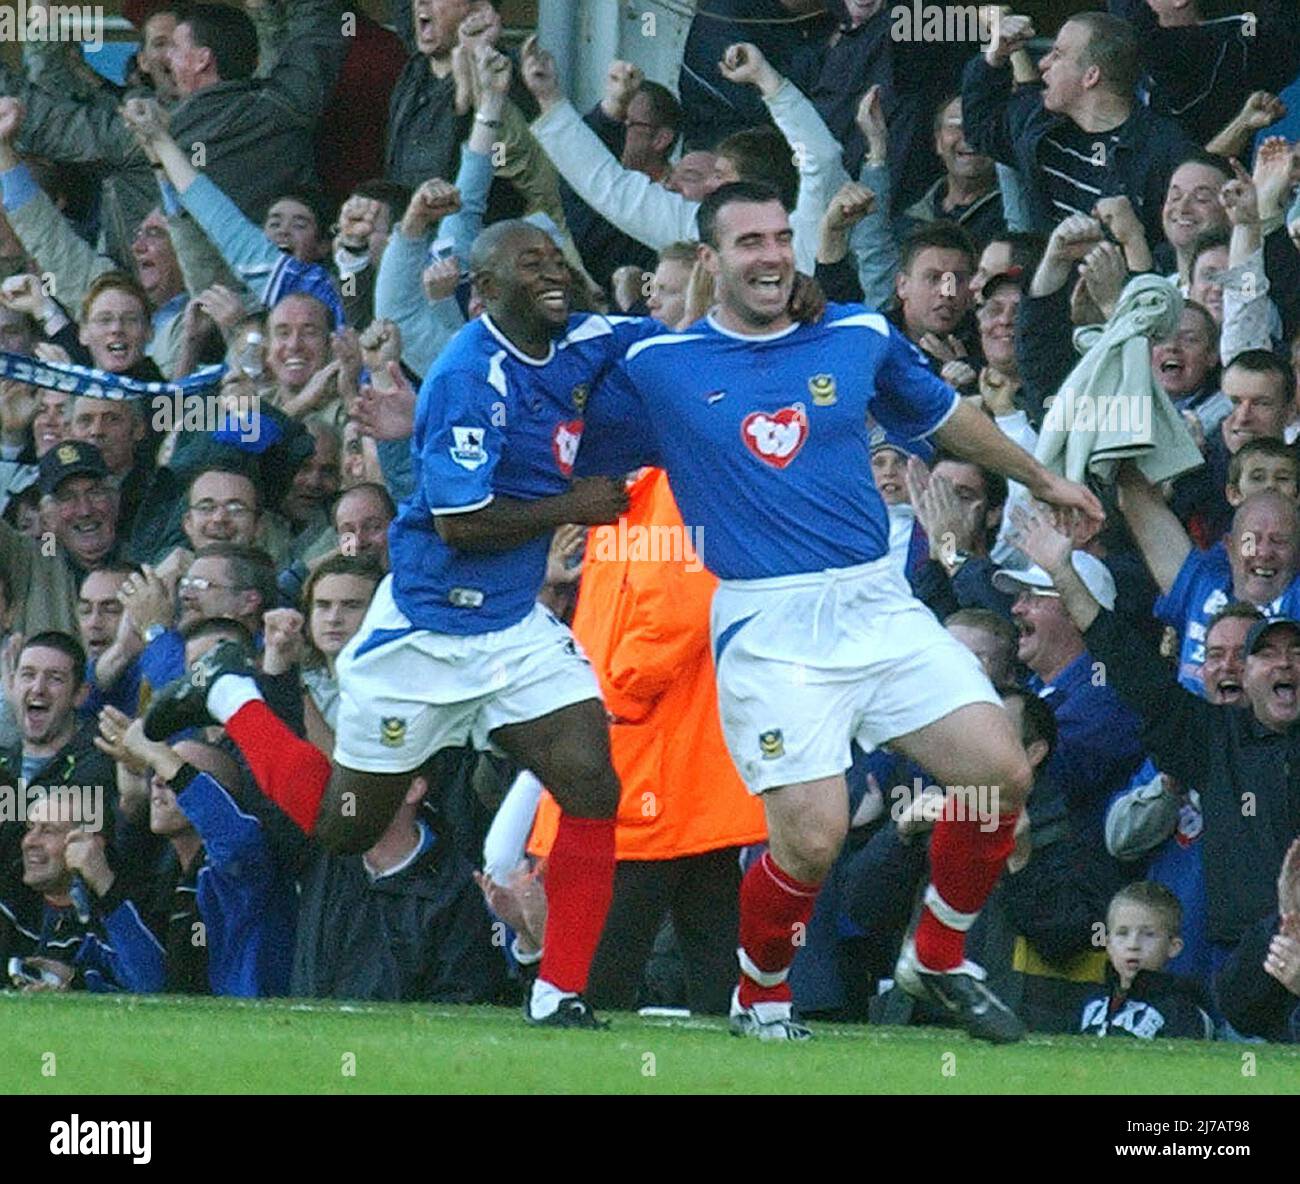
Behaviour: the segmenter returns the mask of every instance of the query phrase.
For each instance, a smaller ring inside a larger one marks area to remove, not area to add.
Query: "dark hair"
[[[1005,505],[1008,492],[1007,481],[1002,475],[975,462],[950,452],[939,450],[934,457],[930,466],[931,472],[941,463],[945,462],[977,468],[984,486],[987,505],[990,509]]]
[[[1234,172],[1228,159],[1220,155],[1212,153],[1201,147],[1197,146],[1191,148],[1179,159],[1174,171],[1188,164],[1197,164],[1214,169],[1223,175],[1226,181],[1233,178]]]
[[[375,178],[363,182],[355,186],[352,191],[353,195],[381,202],[388,210],[391,224],[399,222],[412,198],[412,191],[408,186],[382,178]]]
[[[1005,698],[1018,698],[1022,701],[1021,742],[1026,749],[1039,739],[1047,744],[1047,751],[1039,767],[1044,767],[1051,759],[1058,741],[1058,728],[1055,716],[1045,700],[1027,690],[1017,689],[1006,693]]]
[[[775,188],[783,205],[789,211],[794,209],[798,201],[800,178],[790,147],[782,134],[773,127],[761,127],[741,130],[726,137],[714,148],[715,155],[723,156],[732,162],[741,182],[765,182]]]
[[[1105,12],[1084,12],[1068,17],[1069,21],[1083,25],[1089,32],[1089,39],[1079,55],[1079,64],[1085,69],[1096,65],[1109,90],[1126,98],[1133,96],[1141,75],[1138,37],[1129,21]]]
[[[370,492],[379,498],[390,520],[397,516],[397,507],[388,489],[383,485],[377,482],[361,482],[341,491],[334,499],[331,505],[329,517],[332,523],[336,511],[343,498],[358,491]]]
[[[1024,274],[1031,276],[1036,270],[1046,249],[1047,236],[1034,232],[1011,231],[1003,235],[994,236],[991,242],[1007,242],[1011,248],[1011,266],[1021,268]]]
[[[258,480],[250,466],[246,466],[237,461],[230,459],[207,464],[193,473],[186,484],[185,503],[187,509],[191,508],[193,487],[200,478],[211,473],[224,473],[244,478],[250,482],[254,491],[254,513],[260,512],[262,497]]]
[[[199,3],[185,6],[179,11],[178,22],[189,26],[193,43],[212,52],[219,77],[223,81],[244,81],[253,77],[258,61],[258,44],[256,27],[242,9],[216,4]]]
[[[705,197],[697,212],[697,221],[701,242],[716,249],[719,245],[716,238],[716,221],[720,210],[733,203],[760,204],[779,202],[784,206],[780,193],[772,186],[760,181],[742,181],[723,185]]]
[[[253,590],[259,593],[262,602],[260,611],[265,612],[277,607],[278,592],[274,562],[266,552],[258,547],[219,541],[202,547],[195,552],[195,558],[219,557],[228,561],[237,590]]]
[[[1214,615],[1206,626],[1204,636],[1207,641],[1211,632],[1223,621],[1229,619],[1241,619],[1253,622],[1264,619],[1264,615],[1257,606],[1244,601],[1234,601]]]
[[[249,650],[253,647],[254,641],[252,633],[244,624],[235,618],[225,617],[215,617],[196,620],[181,627],[180,634],[184,643],[219,634],[234,633],[239,643]]]
[[[74,692],[84,683],[86,660],[86,653],[79,640],[68,633],[54,630],[48,630],[36,634],[23,643],[22,652],[36,647],[56,649],[69,657],[72,667]]]
[[[8,572],[4,566],[0,566],[0,593],[3,597],[6,608],[11,608],[14,602],[13,597],[12,584]]]
[[[670,152],[676,143],[682,122],[682,109],[677,99],[668,88],[658,83],[646,80],[642,83],[636,94],[644,97],[649,101],[651,118],[658,127],[673,132],[673,139],[666,151]]]
[[[270,310],[271,314],[283,304],[291,300],[306,300],[315,306],[322,318],[326,335],[329,336],[334,330],[334,313],[323,300],[309,292],[301,290],[285,292]],[[268,315],[266,326],[269,332],[270,324]]]
[[[1297,473],[1300,474],[1300,457],[1294,445],[1289,445],[1282,439],[1270,437],[1259,437],[1246,442],[1230,459],[1227,477],[1227,484],[1239,488],[1243,470],[1250,458],[1259,456],[1291,461],[1297,468]]]
[[[318,241],[324,242],[330,238],[331,227],[336,219],[338,207],[322,190],[312,187],[303,187],[279,191],[267,208],[268,217],[271,207],[283,200],[290,200],[308,208],[315,220]]]
[[[990,609],[979,607],[960,608],[943,619],[944,629],[950,629],[954,626],[980,630],[993,636],[1006,648],[1009,661],[1013,664],[1016,656],[1018,633],[1016,628],[1008,618]]]
[[[309,661],[307,665],[312,666],[324,664],[324,658],[311,639],[310,618],[315,591],[321,580],[332,575],[352,576],[372,581],[371,598],[385,574],[373,560],[348,555],[333,555],[313,570],[304,585],[300,600],[300,609],[306,620],[305,629]]]
[[[966,230],[955,222],[938,220],[920,225],[905,237],[901,245],[898,269],[900,273],[908,272],[917,256],[926,249],[935,248],[965,252],[973,270],[978,254],[974,241]]]
[[[1294,371],[1290,363],[1270,351],[1261,349],[1253,349],[1243,351],[1234,356],[1224,369],[1240,368],[1250,373],[1275,375],[1282,384],[1282,394],[1284,401],[1288,402],[1292,399],[1295,387]]]
[[[78,595],[86,581],[92,576],[101,572],[121,575],[125,578],[131,575],[140,574],[142,570],[140,566],[124,560],[114,560],[105,562],[86,571],[77,584]]]
[[[1212,347],[1217,343],[1220,332],[1219,327],[1214,320],[1211,311],[1198,301],[1187,299],[1184,303],[1184,312],[1190,311],[1199,316],[1206,332],[1209,343]],[[1211,369],[1216,370],[1220,367],[1216,349],[1215,351]]]
[[[1171,936],[1180,936],[1182,925],[1182,906],[1177,896],[1165,885],[1149,880],[1139,880],[1121,888],[1112,898],[1107,909],[1107,929],[1113,909],[1120,903],[1130,903],[1145,908],[1157,914]]]
[[[1205,229],[1197,234],[1192,243],[1189,267],[1189,275],[1194,272],[1197,260],[1205,252],[1219,248],[1228,249],[1230,242],[1230,233],[1227,229]]]

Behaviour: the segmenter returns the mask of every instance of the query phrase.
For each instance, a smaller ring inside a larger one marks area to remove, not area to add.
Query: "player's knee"
[[[773,855],[780,867],[790,875],[804,883],[819,884],[825,879],[838,856],[844,839],[844,830],[833,826],[813,824],[802,826],[772,841]]]
[[[595,818],[613,817],[617,811],[620,789],[618,779],[607,757],[599,752],[571,749],[557,756],[548,786],[563,810],[582,817]]]

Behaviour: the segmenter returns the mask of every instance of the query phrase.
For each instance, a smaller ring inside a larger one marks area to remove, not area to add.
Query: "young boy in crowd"
[[[1107,950],[1110,964],[1104,989],[1084,1003],[1079,1031],[1099,1036],[1126,1035],[1142,1039],[1181,1037],[1212,1039],[1214,1024],[1199,1004],[1199,987],[1165,972],[1165,967],[1182,950],[1182,909],[1176,896],[1165,886],[1149,881],[1137,881],[1118,891],[1109,904],[1106,921]]]
[[[1295,446],[1274,438],[1262,437],[1246,442],[1233,457],[1229,464],[1225,495],[1230,506],[1237,507],[1250,495],[1263,489],[1273,490],[1293,499],[1300,497],[1300,455]]]

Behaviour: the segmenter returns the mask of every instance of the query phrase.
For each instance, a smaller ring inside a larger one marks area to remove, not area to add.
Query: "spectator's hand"
[[[40,277],[34,274],[21,274],[8,277],[0,287],[0,304],[14,311],[27,314],[38,321],[43,314],[48,298],[44,290]]]
[[[25,983],[21,989],[22,993],[38,993],[52,991],[65,991],[69,989],[75,973],[74,968],[66,963],[57,960],[39,956],[34,956],[24,959],[27,965],[38,971],[50,971],[59,977],[60,983],[56,987],[45,983]]]
[[[0,380],[0,434],[11,440],[23,439],[35,417],[38,405],[36,389],[27,384],[9,380]]]
[[[931,475],[926,487],[920,491],[919,503],[912,503],[929,539],[930,557],[948,567],[958,551],[971,551],[979,548],[982,525],[979,503],[965,503],[960,500],[952,483],[941,475]]]
[[[855,121],[865,140],[871,162],[877,165],[884,163],[887,155],[888,138],[886,118],[883,111],[882,90],[880,84],[875,84],[866,91],[859,102],[855,116]]]
[[[728,47],[719,63],[719,70],[726,80],[739,85],[752,85],[758,88],[762,95],[769,98],[777,92],[783,80],[780,74],[773,68],[759,48],[751,43],[737,43]]]
[[[1009,873],[1016,874],[1026,866],[1032,854],[1031,824],[1027,810],[1021,810],[1014,829],[1014,847],[1005,867]]]
[[[502,20],[495,7],[487,0],[476,0],[471,6],[470,11],[458,27],[458,44],[472,51],[480,47],[495,47],[502,32]]]
[[[1291,995],[1300,996],[1300,922],[1293,916],[1289,925],[1284,920],[1283,927],[1270,940],[1269,948],[1263,964],[1264,971],[1283,985]]]
[[[185,340],[193,345],[202,341],[212,329],[214,324],[203,309],[201,301],[196,297],[188,301],[182,314],[182,334]]]
[[[1184,410],[1182,414],[1183,420],[1199,450],[1204,454],[1206,450],[1206,439],[1202,422],[1195,412]]]
[[[376,319],[360,334],[359,345],[364,366],[371,376],[373,382],[380,382],[387,377],[387,366],[400,361],[402,344],[400,330],[393,321],[386,319]]]
[[[850,181],[842,185],[831,201],[822,219],[821,225],[824,233],[845,236],[861,221],[876,210],[877,204],[876,196],[871,189],[857,182]]]
[[[998,68],[1006,65],[1013,53],[1026,47],[1028,43],[1036,34],[1030,17],[1022,15],[1005,15],[995,24],[995,38],[984,55],[989,65]]]
[[[198,305],[218,327],[224,336],[228,336],[247,315],[242,301],[236,293],[224,285],[214,284],[201,292],[195,299]]]
[[[143,98],[130,98],[123,103],[120,109],[122,119],[141,144],[153,146],[170,138],[169,127],[169,115],[156,100]]]
[[[513,66],[509,57],[487,45],[482,45],[475,49],[471,60],[477,95],[477,99],[480,106],[491,96],[503,99],[509,94],[513,71]]]
[[[706,315],[715,303],[715,280],[700,260],[694,263],[688,282],[681,326],[689,325]]]
[[[389,361],[386,370],[389,388],[382,390],[372,385],[363,385],[349,412],[364,433],[376,440],[391,441],[409,439],[413,432],[417,393],[406,378],[397,362]]]
[[[825,311],[827,303],[824,291],[815,278],[796,271],[794,278],[789,305],[789,313],[794,320],[804,324],[813,324],[820,321]]]
[[[195,558],[194,553],[186,548],[177,545],[154,570],[156,575],[170,592],[174,593],[180,579],[189,569]],[[130,619],[124,612],[123,620]]]
[[[402,220],[402,233],[409,239],[420,239],[445,216],[457,212],[461,207],[461,196],[455,186],[442,179],[434,178],[423,183],[414,194]]]
[[[333,241],[335,250],[343,249],[354,254],[370,251],[371,240],[384,210],[383,204],[377,200],[353,193],[347,200],[340,211],[338,233]]]
[[[1219,200],[1232,227],[1256,225],[1260,222],[1258,192],[1253,179],[1244,169],[1238,160],[1234,158],[1231,162],[1235,177],[1222,186],[1219,195]]]
[[[610,64],[606,74],[603,97],[601,103],[602,110],[607,117],[618,122],[626,121],[631,100],[644,82],[644,73],[637,67],[628,61],[616,60]]]
[[[581,564],[572,564],[573,559],[581,553],[587,534],[587,527],[571,523],[558,528],[553,535],[548,554],[545,583],[549,585],[568,585],[578,582],[581,574]]]
[[[946,795],[941,791],[935,791],[927,789],[912,799],[898,815],[896,824],[900,838],[909,842],[918,835],[928,833],[942,817]]]
[[[20,133],[25,116],[25,108],[23,104],[18,98],[10,96],[0,97],[0,143],[12,144]]]
[[[1017,503],[1012,508],[1010,514],[1011,525],[1010,540],[1029,560],[1054,577],[1069,567],[1074,547],[1070,537],[1058,529],[1053,517],[1040,506]]]
[[[1300,838],[1296,838],[1290,846],[1284,858],[1277,883],[1278,901],[1279,912],[1283,915],[1293,915],[1300,919]]]
[[[944,382],[958,390],[969,387],[977,383],[979,375],[967,361],[956,359],[943,364],[940,375]]]
[[[348,326],[331,334],[331,353],[333,358],[339,365],[339,374],[340,380],[355,389],[363,367],[363,358],[356,330]]]
[[[1093,208],[1093,218],[1109,230],[1112,236],[1121,246],[1139,240],[1145,242],[1145,231],[1128,197],[1120,195],[1100,199]]]
[[[541,881],[536,872],[522,865],[510,875],[505,885],[497,883],[478,870],[474,874],[475,881],[482,891],[489,909],[519,935],[520,948],[532,953],[541,949],[547,911],[547,901]]]
[[[635,265],[624,265],[615,270],[611,279],[611,286],[614,302],[620,312],[626,313],[643,297],[647,277],[640,267]]]
[[[1090,251],[1081,264],[1081,277],[1093,301],[1102,314],[1103,320],[1108,320],[1113,315],[1128,278],[1128,267],[1122,249],[1113,243],[1104,242],[1099,244]]]
[[[423,290],[429,303],[434,304],[454,296],[460,281],[461,267],[459,259],[455,255],[429,264],[422,272],[421,279]]]
[[[5,700],[16,715],[15,688],[17,667],[24,641],[22,633],[12,632],[0,648],[0,688],[3,692]]]
[[[1264,140],[1257,151],[1253,175],[1253,179],[1257,192],[1260,218],[1268,219],[1284,213],[1283,204],[1291,183],[1292,147],[1284,137],[1274,136]]]
[[[54,343],[42,341],[34,345],[34,355],[39,359],[48,363],[65,364],[71,364],[71,358],[66,349]]]
[[[1238,115],[1237,120],[1242,128],[1252,132],[1257,132],[1286,117],[1287,107],[1277,96],[1262,90],[1254,92],[1249,96]]]
[[[104,835],[100,832],[89,832],[77,827],[67,834],[64,856],[65,866],[72,872],[80,873],[84,881],[101,898],[109,891],[115,878],[106,855]]]
[[[629,500],[625,481],[621,478],[600,476],[581,478],[574,481],[568,493],[570,519],[573,523],[585,525],[600,525],[613,523],[628,510]]]
[[[339,397],[339,384],[343,366],[338,359],[334,359],[316,371],[299,393],[290,400],[286,402],[282,409],[292,418],[298,419],[319,410],[332,400]]]
[[[284,674],[302,662],[306,648],[304,633],[304,619],[301,613],[293,609],[284,608],[271,610],[263,614],[263,628],[264,644],[262,668],[264,674],[271,676]]]
[[[170,629],[174,618],[174,604],[172,591],[156,571],[146,564],[141,573],[133,573],[125,579],[117,594],[117,598],[124,608],[124,614],[138,634],[143,638],[146,631],[156,623]]]
[[[1052,232],[1046,250],[1046,255],[1053,260],[1062,263],[1072,263],[1084,259],[1093,248],[1104,240],[1101,224],[1094,218],[1080,214],[1074,214],[1059,223]]]
[[[558,69],[553,54],[541,48],[535,33],[525,40],[521,48],[521,67],[524,84],[537,102],[542,111],[546,112],[562,101],[564,97],[559,81]]]
[[[1005,373],[990,365],[986,365],[980,372],[978,383],[979,392],[984,408],[995,417],[1009,415],[1016,410],[1014,401],[1017,385]]]
[[[133,721],[117,708],[107,704],[101,708],[98,718],[99,735],[93,738],[95,746],[119,764],[130,770],[132,774],[141,775],[147,771],[148,762],[126,746],[125,739]]]
[[[968,352],[964,344],[954,334],[942,337],[934,333],[925,333],[918,343],[922,349],[933,357],[945,363],[954,361],[963,360],[968,356]]]

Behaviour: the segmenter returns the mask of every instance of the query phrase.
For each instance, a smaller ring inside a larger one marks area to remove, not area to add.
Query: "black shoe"
[[[541,1019],[534,1018],[531,1012],[531,991],[524,1001],[523,1008],[525,1018],[529,1025],[540,1027],[571,1028],[594,1030],[604,1030],[609,1028],[609,1023],[597,1018],[589,1003],[580,995],[566,996],[559,1004],[556,1010],[549,1015]]]
[[[934,1005],[965,1029],[972,1037],[998,1044],[1017,1042],[1025,1037],[1025,1024],[984,984],[984,970],[973,962],[963,962],[959,967],[947,972],[930,971],[920,964],[911,940],[904,944],[893,975],[898,986],[909,995]]]
[[[208,690],[219,677],[226,674],[252,675],[257,668],[238,642],[224,639],[191,666],[186,674],[166,686],[154,696],[145,717],[144,732],[148,740],[161,741],[184,729],[214,725],[218,723],[207,710],[206,699]]]

